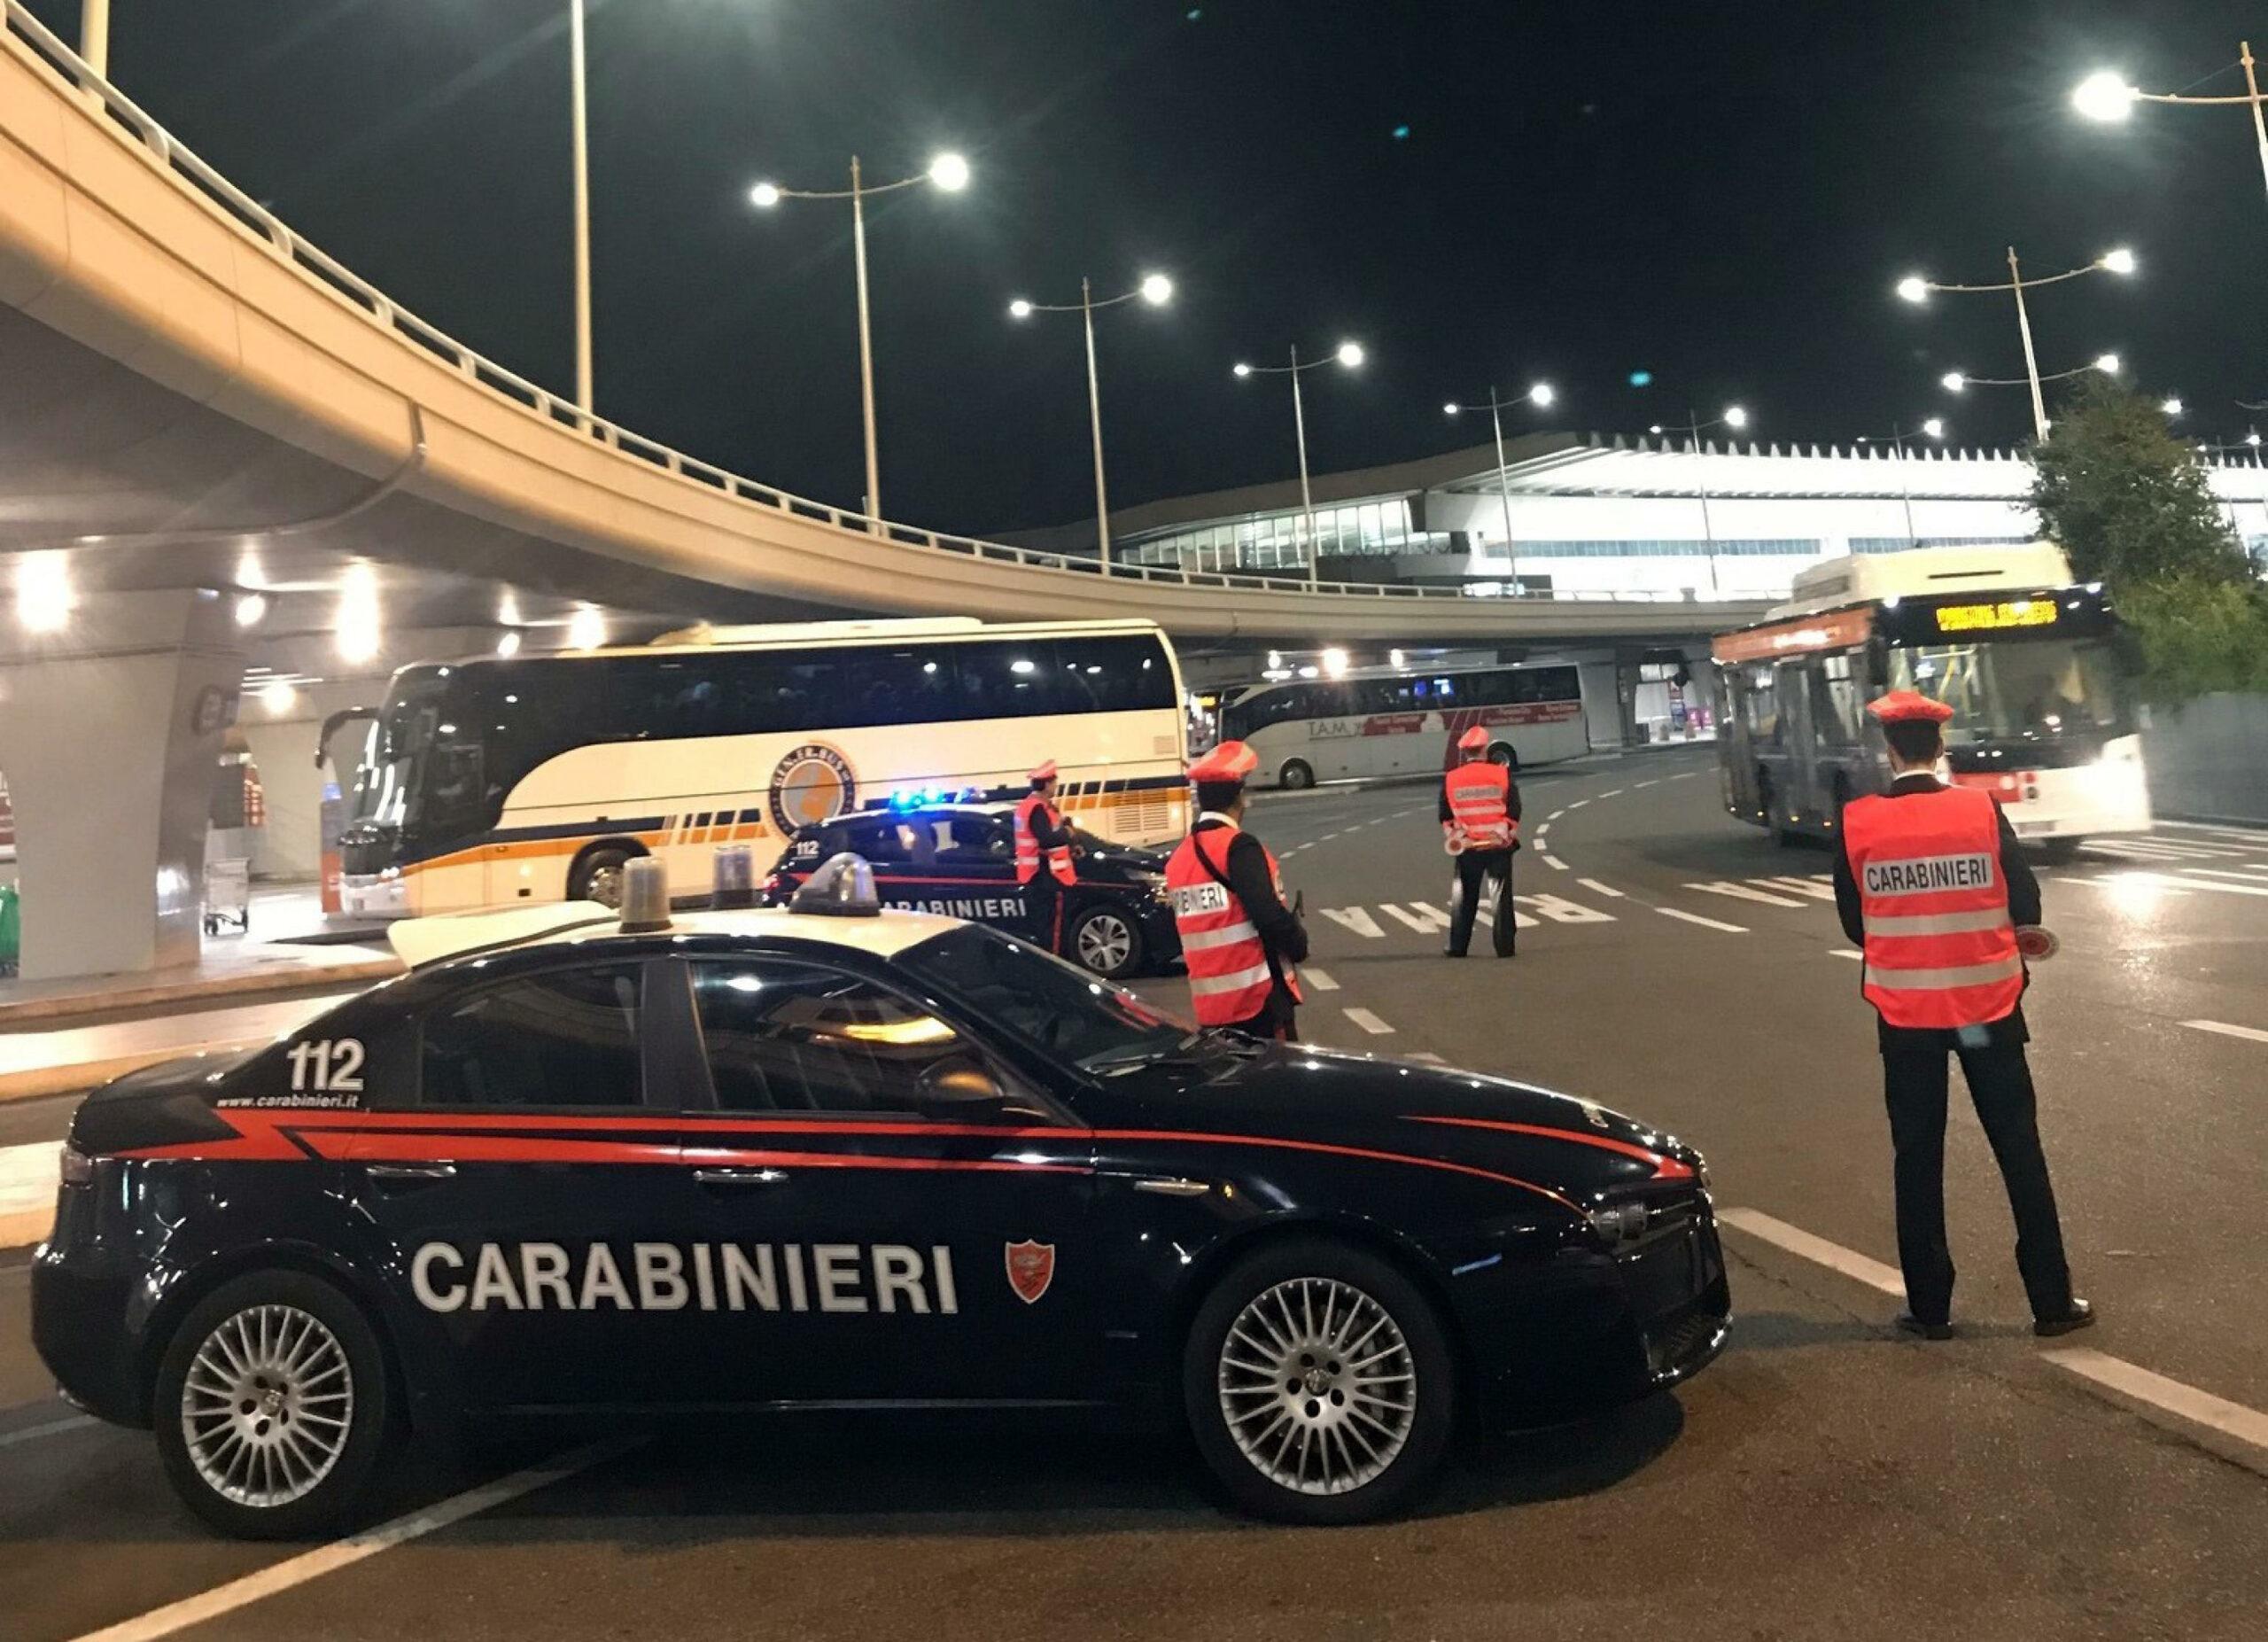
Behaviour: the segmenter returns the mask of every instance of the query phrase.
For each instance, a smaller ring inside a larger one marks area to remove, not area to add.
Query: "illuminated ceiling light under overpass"
[[[1348,670],[1349,659],[1347,650],[1334,647],[1324,650],[1321,659],[1324,670],[1333,679],[1343,677]]]
[[[70,579],[67,557],[60,549],[25,553],[18,561],[15,572],[17,619],[20,626],[29,634],[58,633],[67,626],[77,601]]]
[[[515,592],[507,589],[500,595],[497,610],[497,619],[500,624],[508,626],[519,626],[524,621]]]
[[[235,621],[239,627],[248,628],[256,626],[263,618],[268,609],[268,601],[262,594],[249,593],[238,597],[234,608]]]
[[[1365,351],[1359,343],[1349,340],[1341,343],[1336,351],[1336,361],[1344,367],[1351,369],[1359,367],[1364,362]]]
[[[570,619],[567,627],[567,642],[570,648],[579,650],[596,650],[606,642],[607,632],[604,618],[597,608],[586,604],[579,607]]]
[[[2109,252],[2100,260],[2099,266],[2108,271],[2122,275],[2132,275],[2137,271],[2138,264],[2137,259],[2132,250],[2122,247]]]
[[[263,706],[271,716],[280,717],[290,711],[297,704],[298,697],[296,689],[288,682],[278,681],[265,686],[260,692],[260,699]]]
[[[377,658],[382,645],[382,619],[376,574],[369,565],[358,564],[348,568],[334,623],[334,644],[341,658],[350,663],[366,663]]]
[[[508,629],[499,636],[495,649],[498,657],[509,658],[517,655],[522,647],[522,634],[516,629]]]
[[[2076,110],[2085,117],[2102,122],[2120,122],[2129,118],[2140,92],[2120,74],[2110,71],[2103,71],[2089,75],[2074,89],[2071,100]]]
[[[1405,666],[1405,652],[1399,648],[1389,650],[1389,662],[1391,666],[1398,671]]]
[[[949,192],[957,192],[966,189],[970,180],[970,167],[965,158],[956,153],[948,152],[936,156],[927,173],[929,181],[940,189]]]
[[[1144,300],[1153,306],[1163,306],[1171,300],[1175,287],[1172,280],[1161,273],[1153,273],[1145,276],[1141,282],[1139,291]]]
[[[1284,664],[1280,651],[1271,650],[1268,656],[1267,665],[1270,669],[1281,669]]]

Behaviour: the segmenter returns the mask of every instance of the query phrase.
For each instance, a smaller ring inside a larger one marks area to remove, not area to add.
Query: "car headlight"
[[[1599,1205],[1588,1211],[1587,1218],[1593,1231],[1610,1246],[1635,1241],[1643,1234],[1650,1218],[1649,1206],[1642,1201]]]
[[[1130,881],[1152,891],[1162,890],[1166,881],[1163,873],[1130,868],[1126,869]]]

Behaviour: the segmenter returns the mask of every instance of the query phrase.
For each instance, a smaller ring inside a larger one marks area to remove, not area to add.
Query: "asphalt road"
[[[1925,1346],[1887,1329],[1896,1301],[1860,1279],[1892,1258],[1887,1148],[1870,1020],[1823,891],[1824,853],[1785,851],[1723,817],[1708,754],[1679,751],[1530,777],[1518,958],[1438,956],[1448,878],[1427,787],[1325,791],[1262,801],[1252,819],[1305,894],[1321,979],[1305,1018],[1311,1039],[1518,1075],[1630,1109],[1707,1149],[1720,1204],[1763,1214],[1797,1236],[1729,1233],[1738,1322],[1727,1356],[1681,1391],[1588,1426],[1474,1444],[1421,1516],[1371,1529],[1307,1533],[1249,1524],[1218,1506],[1177,1444],[1022,1431],[763,1424],[639,1444],[488,1506],[464,1496],[546,1452],[469,1461],[425,1453],[397,1480],[390,1511],[441,1506],[461,1520],[370,1553],[214,1542],[171,1500],[146,1436],[69,1420],[29,1357],[22,1269],[0,1266],[0,1636],[65,1638],[156,1614],[128,1635],[215,1638],[2256,1638],[2268,1634],[2268,1475],[2208,1451],[2211,1433],[2110,1401],[2030,1337],[1997,1179],[1972,1118],[1955,1122],[1949,1178],[1963,1337]],[[2268,838],[2169,829],[2150,841],[2048,872],[2047,915],[2066,943],[2029,999],[2045,1128],[2078,1279],[2107,1320],[2075,1342],[2248,1410],[2268,1409],[2261,1308],[2268,1249],[2256,1229],[2268,1083]],[[8,1140],[43,1138],[66,1106],[8,1114]]]

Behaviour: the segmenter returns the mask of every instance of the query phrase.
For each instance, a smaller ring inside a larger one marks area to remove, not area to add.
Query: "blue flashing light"
[[[1638,370],[1629,373],[1627,379],[1630,385],[1642,388],[1651,385],[1653,380],[1652,373],[1649,370]]]
[[[1408,123],[1402,123],[1393,128],[1391,134],[1394,140],[1400,141],[1406,140],[1411,134],[1412,128]]]

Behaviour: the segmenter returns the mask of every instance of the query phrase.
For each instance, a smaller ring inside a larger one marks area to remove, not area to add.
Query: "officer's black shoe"
[[[2034,1332],[2037,1336],[2048,1337],[2058,1336],[2093,1326],[2096,1319],[2091,1303],[2082,1298],[2073,1297],[2068,1311],[2059,1316],[2035,1319]]]
[[[1442,956],[1452,958],[1463,958],[1467,955],[1464,951],[1453,948],[1445,948]]]
[[[1953,1326],[1948,1321],[1931,1322],[1918,1318],[1909,1312],[1901,1312],[1895,1318],[1895,1326],[1902,1332],[1930,1341],[1946,1341],[1953,1337]]]

